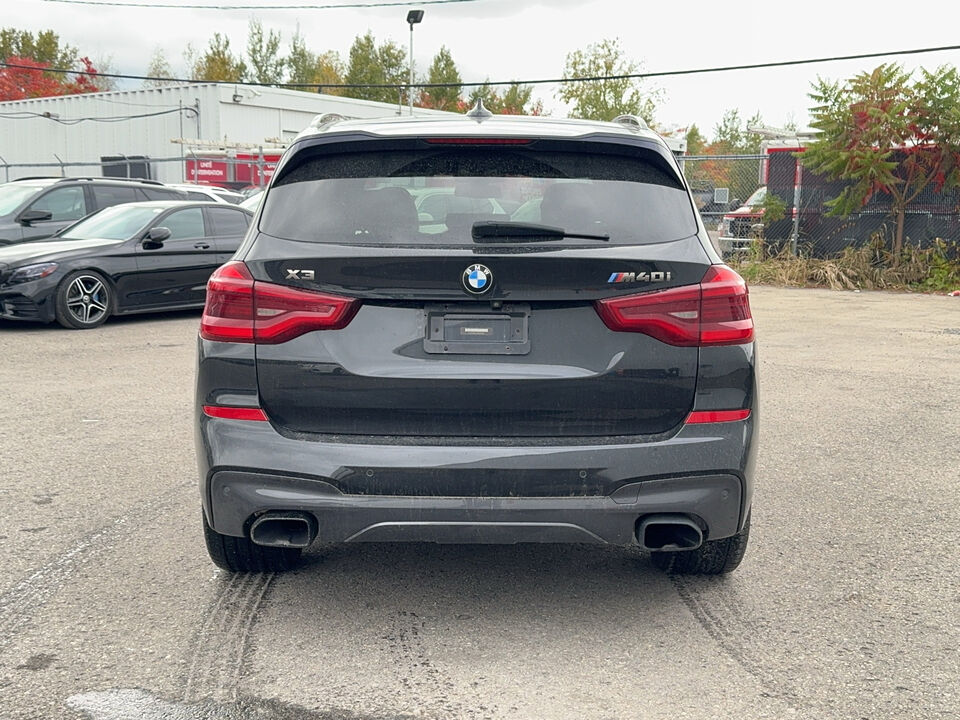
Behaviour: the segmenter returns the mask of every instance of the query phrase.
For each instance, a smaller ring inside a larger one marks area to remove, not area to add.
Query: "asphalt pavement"
[[[872,718],[960,718],[960,405],[960,299],[902,294],[754,288],[752,298],[761,346],[761,441],[750,547],[741,569],[727,578],[677,579],[662,575],[635,549],[585,546],[354,545],[311,548],[302,567],[291,574],[235,576],[214,569],[203,549],[192,435],[192,385],[198,313],[113,320],[94,331],[0,323],[0,718],[231,720],[442,718]]]

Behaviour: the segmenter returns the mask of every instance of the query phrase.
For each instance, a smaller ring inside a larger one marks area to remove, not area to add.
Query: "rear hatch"
[[[256,352],[260,402],[273,423],[291,432],[350,435],[501,438],[657,435],[677,427],[692,408],[697,378],[698,346],[656,333],[622,332],[596,305],[605,299],[697,286],[709,266],[690,201],[672,163],[656,149],[593,142],[508,144],[475,144],[468,140],[439,143],[417,140],[384,148],[371,142],[306,149],[286,163],[267,194],[257,236],[243,262],[256,283],[257,319],[266,328],[258,338]]]

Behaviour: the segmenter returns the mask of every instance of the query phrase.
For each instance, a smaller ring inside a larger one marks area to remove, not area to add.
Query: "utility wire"
[[[166,9],[234,10],[291,10],[383,8],[414,5],[420,6],[472,2],[476,2],[480,0],[421,0],[417,2],[406,0],[395,2],[385,2],[329,4],[267,5],[226,5],[161,3],[142,3],[117,0],[42,0],[47,2],[75,5],[124,7]]]
[[[182,112],[196,112],[195,108],[189,106],[155,112],[124,116],[91,117],[71,118],[59,118],[50,113],[22,112],[0,113],[0,118],[7,119],[22,119],[45,118],[64,125],[75,125],[86,122],[112,123]]]
[[[593,82],[628,79],[643,79],[769,68],[804,65],[902,55],[909,55],[960,50],[960,45],[943,46],[782,61],[688,69],[568,78],[564,78],[448,83],[433,83],[415,82],[412,87],[423,88],[461,88],[508,85],[530,85]],[[109,78],[188,84],[221,82],[181,78],[161,77],[114,73],[106,73],[56,68],[39,68],[35,66],[4,62],[0,62],[0,67],[41,71],[46,73],[97,76]],[[407,83],[265,83],[246,81],[224,81],[220,84],[253,87],[276,87],[292,89],[312,89],[389,88],[406,87]]]

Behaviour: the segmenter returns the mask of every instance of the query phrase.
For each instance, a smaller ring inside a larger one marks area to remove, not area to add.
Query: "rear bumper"
[[[269,423],[216,419],[200,415],[197,426],[201,490],[206,517],[216,532],[244,537],[254,516],[269,510],[300,510],[317,517],[320,542],[403,541],[467,542],[586,542],[634,545],[637,520],[651,513],[682,513],[698,521],[707,540],[729,537],[741,528],[751,503],[755,420],[683,427],[675,436],[658,442],[597,442],[573,445],[414,445],[396,442],[353,442],[293,439],[279,434]]]

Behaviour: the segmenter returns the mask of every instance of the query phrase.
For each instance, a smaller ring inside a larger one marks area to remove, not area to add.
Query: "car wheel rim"
[[[87,324],[97,322],[107,314],[107,291],[102,281],[92,276],[81,275],[75,278],[68,287],[66,295],[66,306],[72,317],[82,323]]]

